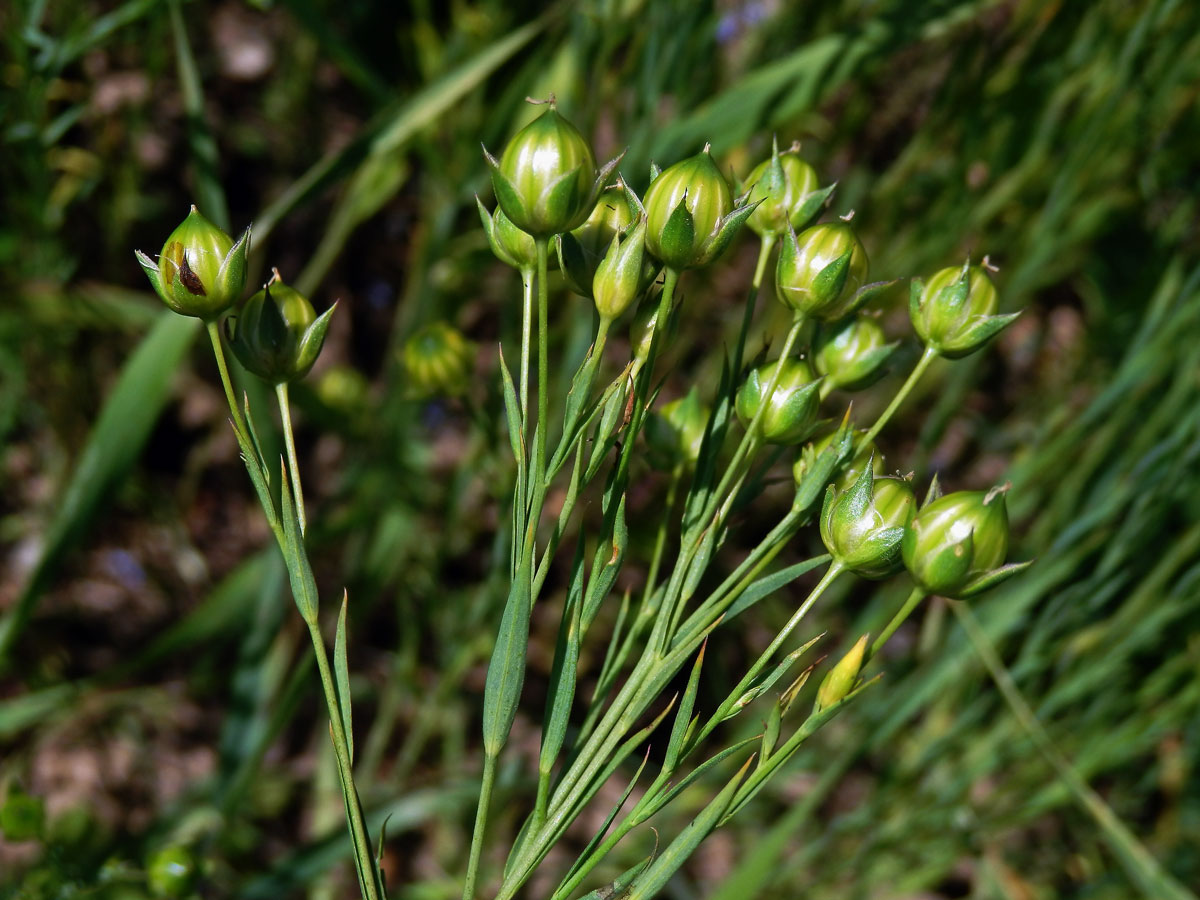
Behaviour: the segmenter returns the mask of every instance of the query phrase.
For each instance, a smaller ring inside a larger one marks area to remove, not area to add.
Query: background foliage
[[[346,892],[348,851],[310,652],[284,598],[283,574],[236,454],[210,358],[193,348],[196,331],[149,295],[131,249],[154,250],[192,202],[238,228],[253,220],[258,274],[268,259],[322,308],[343,298],[319,369],[295,392],[318,583],[350,590],[359,782],[374,828],[390,814],[385,865],[399,897],[456,897],[477,787],[482,679],[502,597],[504,495],[511,464],[499,434],[495,346],[517,333],[519,283],[489,256],[472,195],[488,191],[478,143],[495,148],[533,113],[522,99],[554,92],[604,156],[629,145],[622,171],[643,190],[651,158],[665,165],[711,141],[717,157],[742,176],[768,151],[771,134],[796,139],[855,220],[879,277],[906,277],[988,253],[1007,308],[1028,311],[992,350],[934,373],[882,444],[890,462],[961,489],[1011,477],[1017,558],[1039,557],[1031,572],[979,601],[975,609],[1053,738],[1150,850],[1185,884],[1200,885],[1200,678],[1200,403],[1200,232],[1200,9],[1185,2],[686,3],[660,2],[381,4],[364,0],[188,3],[181,8],[196,67],[181,69],[165,3],[23,0],[0,9],[4,45],[0,228],[0,540],[5,576],[0,582],[0,794],[42,798],[46,818],[35,839],[0,842],[0,891],[47,898],[94,886],[105,896],[140,896],[144,862],[165,844],[191,846],[213,897],[335,896]],[[814,741],[790,773],[709,842],[667,890],[668,897],[1131,897],[1133,890],[1095,830],[1009,715],[951,616],[934,602],[905,630],[885,680]],[[736,328],[754,250],[744,243],[703,278],[690,279],[667,394],[716,379],[715,347]],[[397,350],[413,328],[446,318],[480,344],[475,385],[463,401],[421,400],[405,387]],[[821,618],[836,642],[881,625],[903,586],[844,586]],[[532,758],[558,610],[536,609],[527,700],[513,745]],[[790,610],[783,594],[711,648],[706,679],[757,647]],[[591,320],[583,301],[558,291],[557,348],[581,356]],[[504,792],[530,793],[526,763],[502,770],[496,836],[520,824],[502,817]],[[767,493],[740,527],[748,543],[786,492]],[[906,334],[900,291],[885,302],[888,329]],[[641,505],[657,503],[664,485],[647,475]],[[631,550],[648,558],[652,536],[635,528]],[[654,839],[631,834],[630,862]],[[206,191],[205,165],[226,191]]]

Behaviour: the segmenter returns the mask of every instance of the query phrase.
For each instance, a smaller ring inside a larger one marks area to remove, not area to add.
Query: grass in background
[[[394,355],[405,335],[431,319],[451,319],[486,347],[516,334],[519,312],[509,281],[494,272],[472,205],[487,184],[477,145],[497,146],[527,112],[521,100],[553,92],[598,142],[628,135],[630,181],[643,188],[650,159],[670,162],[710,139],[741,175],[765,152],[771,131],[801,139],[825,181],[836,177],[880,274],[905,277],[988,252],[1007,306],[1030,309],[999,352],[934,377],[883,450],[966,488],[997,476],[997,460],[1011,457],[1018,556],[1039,556],[1035,570],[978,604],[978,615],[1056,743],[1154,853],[1185,884],[1200,884],[1200,799],[1187,787],[1197,764],[1198,428],[1195,385],[1200,329],[1196,219],[1200,18],[1190,4],[909,3],[721,6],[604,3],[544,10],[481,1],[442,11],[289,0],[264,13],[237,3],[184,6],[234,226],[255,220],[257,258],[267,249],[322,307],[341,295],[349,322],[329,339],[335,363],[300,389],[302,463],[319,509],[310,538],[319,582],[350,587],[360,783],[374,831],[390,812],[387,869],[412,897],[456,897],[474,803],[482,674],[498,615],[506,543],[492,486],[510,477],[501,448],[463,405],[408,397]],[[308,772],[331,772],[302,632],[283,620],[282,574],[258,526],[208,368],[167,376],[187,354],[187,335],[169,335],[125,248],[161,235],[206,183],[191,159],[167,15],[154,3],[95,4],[24,2],[0,13],[7,50],[0,261],[9,302],[0,309],[0,416],[6,628],[23,591],[31,617],[10,648],[0,709],[0,780],[48,796],[44,861],[24,876],[36,846],[14,844],[9,891],[53,897],[60,881],[117,886],[160,845],[192,840],[222,895],[336,894],[347,857],[335,781],[311,794]],[[667,888],[668,897],[733,896],[757,883],[765,896],[1128,897],[1135,888],[1005,709],[955,623],[935,603],[910,632],[914,658],[886,661],[888,691],[863,702]],[[729,335],[741,317],[737,298],[720,299],[720,269],[681,329]],[[888,587],[832,607],[825,624],[844,635],[880,626]],[[557,342],[583,353],[586,309],[564,295]],[[494,351],[484,349],[472,405],[495,417]],[[270,66],[250,78],[227,57],[231,36],[242,52],[269,52]],[[163,417],[148,399],[122,410],[120,384],[141,382],[162,392]],[[545,682],[551,649],[534,645],[530,681]],[[758,631],[747,622],[743,646],[728,640],[713,655],[751,653]],[[100,769],[94,782],[70,775],[72,758]],[[680,358],[680,382],[713,376]],[[500,792],[533,789],[502,770]],[[722,266],[753,265],[737,247]],[[786,619],[785,596],[761,613]],[[106,477],[79,476],[90,459]]]

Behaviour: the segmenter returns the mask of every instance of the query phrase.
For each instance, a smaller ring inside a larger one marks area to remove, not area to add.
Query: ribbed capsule
[[[736,203],[728,182],[714,162],[706,145],[701,152],[671,166],[654,177],[646,194],[644,203],[648,219],[647,246],[651,253],[666,266],[677,271],[705,265],[720,255],[754,209],[753,205]]]
[[[192,206],[188,216],[168,237],[156,262],[140,251],[136,251],[136,257],[162,300],[175,312],[209,321],[217,319],[234,305],[241,295],[246,280],[246,257],[249,246],[249,228],[236,242],[226,233],[214,225]]]
[[[1006,487],[986,491],[962,491],[934,498],[917,512],[901,544],[903,562],[915,582],[929,593],[954,598],[970,597],[1004,580],[1025,568],[1029,563],[1004,565],[1008,550],[1009,528],[1005,499]]]
[[[801,159],[797,151],[791,149],[780,154],[777,145],[773,144],[772,156],[757,165],[745,180],[744,187],[748,202],[758,204],[747,220],[747,225],[760,236],[781,237],[788,229],[801,227],[808,217],[809,205],[805,203],[818,189],[817,174],[811,165]]]
[[[777,299],[796,313],[824,321],[838,320],[854,312],[859,289],[865,284],[868,272],[868,259],[865,249],[849,224],[842,222],[816,224],[797,235],[789,229],[781,249],[776,272]]]
[[[832,485],[828,488],[820,519],[820,532],[827,549],[836,563],[863,577],[877,580],[888,576],[902,569],[901,542],[916,512],[916,500],[908,480],[896,477],[876,477],[868,465],[849,489],[841,493]]]
[[[875,317],[857,314],[839,321],[819,324],[814,340],[813,359],[817,372],[823,376],[832,388],[849,391],[862,390],[874,383],[885,373],[886,362],[897,346],[896,342],[888,342],[882,327]]]
[[[698,459],[711,411],[701,402],[697,389],[693,387],[686,396],[665,404],[647,416],[644,430],[650,464],[658,469],[668,471],[680,466],[692,468]]]
[[[964,266],[941,269],[925,283],[914,279],[910,296],[910,316],[915,330],[927,347],[944,357],[954,359],[966,356],[978,349],[1012,322],[1020,314],[996,315],[1000,302],[995,287],[985,269],[979,266]]]
[[[450,396],[462,396],[468,391],[477,347],[449,323],[439,321],[430,323],[415,331],[404,343],[402,360],[409,388],[412,393],[422,397],[439,395]]]
[[[318,318],[308,299],[278,279],[277,276],[260,291],[248,299],[238,314],[226,320],[226,334],[233,352],[246,369],[271,384],[287,383],[303,378],[311,369],[321,350],[336,303]]]
[[[612,178],[619,158],[598,169],[591,147],[577,128],[558,112],[552,97],[544,113],[518,132],[508,143],[499,160],[484,151],[489,166],[498,205],[517,228],[536,238],[546,238],[572,230],[584,222],[592,211],[600,193]]]
[[[818,393],[819,383],[809,365],[802,360],[790,359],[765,364],[751,371],[736,396],[735,409],[744,426],[748,428],[762,406],[766,405],[760,420],[759,436],[768,443],[788,445],[799,443],[811,433],[817,420],[819,400]],[[781,370],[778,381],[773,391],[767,395],[777,368]]]

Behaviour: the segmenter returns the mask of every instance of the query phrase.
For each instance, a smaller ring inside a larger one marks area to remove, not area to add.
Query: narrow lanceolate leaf
[[[515,716],[525,673],[530,616],[531,554],[524,554],[510,590],[503,614],[496,642],[489,664],[484,696],[483,733],[485,752],[491,756],[497,755],[505,744]]]
[[[756,699],[768,691],[824,634],[813,638],[790,653],[777,664],[775,668],[735,700],[725,718],[729,718],[735,715]]]
[[[699,678],[703,663],[707,643],[705,642],[698,653],[676,715],[669,741],[662,769],[664,773],[673,772],[678,763],[691,722],[698,688]]]
[[[792,217],[792,226],[798,232],[806,227],[819,213],[827,204],[831,195],[837,186],[836,182],[826,187],[809,193],[802,202],[800,207]]]
[[[597,549],[593,563],[582,616],[583,631],[588,629],[599,610],[601,603],[609,593],[621,568],[628,545],[628,530],[625,517],[626,496],[622,494],[614,519],[611,540],[603,541]]]
[[[650,748],[648,747],[641,763],[636,771],[629,781],[622,795],[614,805],[589,843],[579,855],[569,871],[564,881],[568,881],[579,871],[579,867],[591,856],[604,839],[616,818],[628,800],[639,780],[649,758]]]
[[[692,785],[707,775],[731,756],[735,755],[760,740],[760,736],[756,735],[740,741],[722,750],[696,767],[683,778],[668,788],[639,810],[639,822],[649,819]]]
[[[754,581],[730,607],[725,614],[725,621],[732,619],[763,599],[810,571],[830,561],[830,556],[827,554],[792,565]]]
[[[502,349],[499,354],[503,385],[503,396],[511,448],[519,467],[523,467],[525,457],[523,437],[523,424],[520,412],[520,408],[511,374],[507,366]]]
[[[316,625],[318,612],[318,597],[316,584],[303,542],[285,462],[281,459],[281,491],[284,543],[282,549],[287,566],[294,600],[305,622],[311,625]]]
[[[724,817],[752,761],[753,756],[736,774],[700,814],[696,816],[671,844],[633,881],[625,900],[650,900],[655,897],[668,881]]]
[[[351,763],[354,758],[354,744],[347,650],[347,621],[348,595],[345,590],[337,624],[334,653],[334,665],[339,707]]]
[[[580,900],[623,900],[626,896],[626,892],[629,886],[646,868],[651,862],[654,857],[647,858],[629,868],[610,884],[594,890],[583,896]]]
[[[539,770],[546,775],[551,771],[564,743],[576,686],[577,669],[581,639],[581,614],[583,602],[584,558],[583,534],[581,533],[572,568],[572,572],[551,674],[543,725],[543,734]]]

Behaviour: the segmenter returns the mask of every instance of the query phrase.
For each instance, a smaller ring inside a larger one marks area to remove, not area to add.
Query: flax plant
[[[987,272],[968,265],[913,284],[911,313],[925,353],[876,421],[860,427],[848,409],[831,430],[819,410],[832,391],[863,389],[877,380],[894,346],[864,309],[891,281],[869,281],[869,259],[848,218],[814,224],[832,198],[794,148],[773,154],[751,173],[738,196],[707,148],[663,170],[654,167],[644,201],[623,181],[606,191],[617,161],[597,171],[590,148],[551,103],[545,114],[513,138],[498,161],[489,154],[498,209],[480,211],[495,255],[520,271],[525,295],[518,388],[501,354],[501,375],[511,448],[516,461],[509,591],[490,664],[484,699],[484,770],[462,897],[514,898],[609,779],[640,754],[642,760],[583,852],[558,877],[551,900],[571,898],[618,843],[699,780],[719,779],[710,802],[682,830],[592,896],[654,897],[707,835],[745,807],[807,739],[870,685],[859,673],[930,591],[965,597],[1017,573],[1026,564],[1006,566],[1007,532],[1002,490],[941,497],[936,484],[919,512],[909,477],[883,476],[873,444],[934,357],[957,358],[977,349],[1014,318],[996,315],[997,299]],[[562,548],[583,494],[599,491],[600,528],[575,540],[542,728],[535,794],[501,873],[480,875],[498,761],[515,719],[525,672],[531,608],[543,598],[548,569]],[[687,315],[678,300],[682,277],[702,284],[707,270],[747,224],[759,237],[759,251],[737,342],[726,354],[719,385],[670,403],[658,403],[663,376],[657,365],[677,317]],[[880,636],[863,635],[823,677],[806,714],[797,703],[820,660],[809,657],[819,638],[797,635],[805,617],[835,581],[845,576],[888,578],[908,567],[918,585]],[[697,707],[706,642],[714,631],[798,578],[819,571],[820,578],[790,618],[710,711]],[[547,387],[547,246],[553,240],[568,286],[596,302],[593,342],[560,407],[551,411]],[[733,526],[732,514],[756,495],[772,461],[789,448],[798,452],[793,500],[787,513],[724,579],[710,577],[716,555]],[[652,464],[670,473],[649,568],[635,598],[611,596],[629,552],[629,492],[643,432]],[[747,346],[759,295],[776,246],[775,292],[793,319],[776,355],[747,365]],[[577,697],[581,652],[605,603],[618,607],[590,698]],[[720,726],[781,685],[761,735],[714,748]],[[602,360],[610,330],[633,304],[640,303],[630,359],[607,381]],[[773,560],[816,520],[828,553],[772,570]],[[530,277],[537,295],[537,408],[527,402],[533,338]],[[566,482],[563,506],[553,518],[542,515],[549,486],[561,477]],[[646,742],[661,727],[665,751],[653,772]],[[663,692],[687,668],[687,687],[670,699]]]

